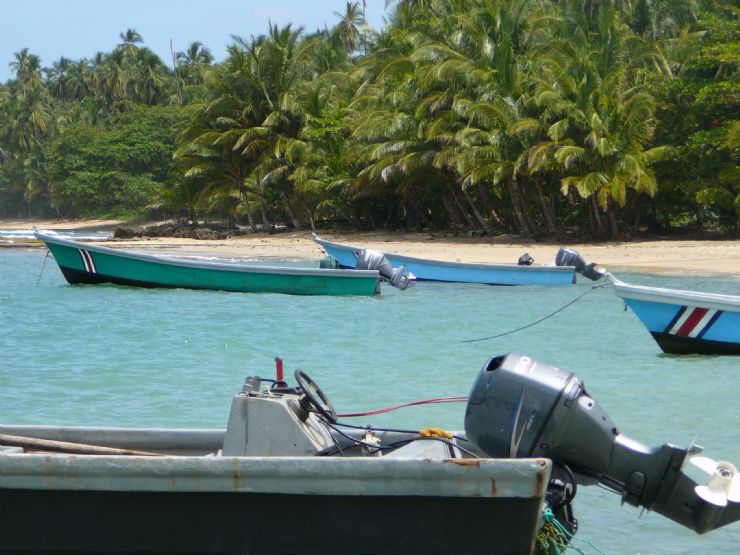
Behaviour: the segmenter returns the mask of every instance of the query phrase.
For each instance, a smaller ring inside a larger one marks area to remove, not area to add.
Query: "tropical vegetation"
[[[0,216],[56,216],[127,215],[172,216],[197,221],[216,218],[262,230],[281,222],[298,229],[328,223],[364,228],[477,230],[554,237],[573,232],[588,237],[614,238],[668,230],[709,229],[740,235],[739,110],[740,30],[737,5],[704,0],[400,0],[387,3],[387,22],[381,30],[369,28],[359,2],[347,2],[345,12],[331,14],[337,24],[309,34],[301,26],[268,24],[264,35],[248,37],[234,35],[225,60],[218,62],[199,41],[172,56],[171,67],[143,45],[143,38],[132,28],[122,33],[113,51],[74,61],[64,57],[45,68],[28,48],[19,49],[10,65],[16,77],[0,87]]]

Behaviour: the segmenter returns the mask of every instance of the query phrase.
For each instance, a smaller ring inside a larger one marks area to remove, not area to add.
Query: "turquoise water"
[[[284,357],[286,370],[303,369],[323,388],[339,412],[350,412],[436,396],[466,395],[480,367],[493,355],[515,350],[577,373],[624,434],[651,446],[669,442],[685,446],[695,437],[710,457],[740,463],[740,357],[663,355],[637,319],[608,288],[596,289],[558,315],[524,331],[495,340],[473,343],[460,342],[512,330],[546,315],[587,290],[590,284],[551,288],[530,287],[498,288],[478,285],[421,283],[404,293],[385,286],[382,297],[333,298],[177,290],[151,290],[111,286],[68,286],[51,257],[42,272],[45,250],[0,250],[0,422],[10,424],[116,425],[171,427],[225,427],[231,396],[239,390],[246,375],[274,376],[274,356]],[[740,522],[700,537],[656,514],[642,515],[609,491],[581,487],[575,505],[581,535],[609,554],[740,553]],[[416,407],[355,422],[397,426],[462,428],[464,404]],[[619,273],[625,281],[671,287],[740,294],[740,278],[668,277]]]

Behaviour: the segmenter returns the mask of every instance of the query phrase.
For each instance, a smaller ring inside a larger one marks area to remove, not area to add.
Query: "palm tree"
[[[666,146],[645,149],[652,138],[655,127],[654,99],[635,85],[629,60],[636,65],[660,55],[643,48],[620,21],[615,11],[600,6],[595,22],[587,18],[571,20],[567,24],[580,30],[566,40],[557,41],[544,53],[546,74],[538,83],[538,100],[548,118],[550,140],[538,145],[538,153],[547,152],[552,154],[562,174],[562,190],[565,195],[572,187],[584,198],[592,199],[596,223],[600,222],[596,204],[608,214],[612,238],[618,237],[615,209],[624,205],[629,190],[653,196],[658,188],[651,165],[671,157],[673,150]],[[634,56],[630,48],[641,48],[642,57]]]
[[[128,56],[134,59],[136,58],[139,48],[137,45],[143,42],[142,36],[133,28],[129,28],[118,35],[122,42],[117,45],[117,49],[123,50]]]
[[[53,63],[51,68],[44,68],[44,73],[46,74],[47,86],[54,97],[64,100],[69,100],[68,81],[69,73],[72,66],[72,61],[62,56],[59,61]]]
[[[87,59],[83,58],[75,63],[72,61],[66,71],[66,83],[65,85],[68,97],[72,99],[80,100],[92,93],[92,82],[91,84],[92,72],[91,65]]]
[[[30,53],[28,48],[24,48],[14,54],[15,60],[9,63],[10,68],[15,71],[16,79],[20,82],[25,83],[32,80],[41,83],[41,69],[39,56]]]
[[[303,121],[303,111],[296,99],[302,80],[309,66],[310,54],[315,45],[314,41],[300,41],[302,28],[294,29],[289,24],[283,28],[270,24],[268,35],[245,40],[235,36],[236,43],[229,48],[230,58],[226,64],[232,71],[231,78],[243,82],[250,89],[249,126],[243,128],[233,148],[255,161],[255,169],[259,167],[260,175],[257,184],[259,195],[263,186],[269,186],[277,192],[296,229],[302,228],[301,218],[297,216],[296,207],[306,204],[288,177],[294,164],[293,152],[304,147],[299,137]]]
[[[185,51],[181,51],[176,54],[176,60],[178,65],[178,69],[182,68],[183,78],[186,83],[193,84],[202,82],[202,71],[213,62],[214,58],[209,49],[204,47],[201,42],[193,41]]]
[[[333,32],[339,41],[345,45],[346,50],[350,55],[356,50],[359,43],[362,40],[367,23],[363,13],[360,8],[359,2],[346,2],[345,14],[336,11],[332,12],[334,16],[340,19],[340,22],[333,28]]]

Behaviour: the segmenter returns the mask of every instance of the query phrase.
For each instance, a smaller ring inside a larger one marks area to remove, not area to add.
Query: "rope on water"
[[[559,522],[550,508],[548,508],[543,511],[543,519],[545,523],[551,525],[556,529],[560,536],[564,538],[569,542],[576,540],[588,545],[598,553],[601,555],[606,555],[605,552],[600,549],[590,541],[583,538],[580,538],[570,532]],[[551,546],[555,548],[555,553],[562,553],[565,551],[560,551],[559,546]],[[579,553],[584,553],[581,550],[573,546],[569,547]]]
[[[41,277],[42,277],[46,262],[49,256],[50,252],[47,248],[47,250],[46,255],[43,262],[40,274],[39,275],[37,282],[37,287],[40,283]]]
[[[469,343],[483,341],[501,337],[532,327],[550,318],[578,301],[595,289],[608,285],[610,283],[605,281],[605,282],[594,285],[585,292],[581,294],[574,299],[545,316],[524,326],[502,333],[492,336],[474,339],[464,340],[460,341],[463,343]]]

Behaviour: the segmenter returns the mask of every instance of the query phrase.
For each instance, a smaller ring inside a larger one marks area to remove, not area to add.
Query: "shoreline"
[[[595,243],[591,242],[562,243],[529,240],[507,235],[469,238],[456,236],[449,232],[356,232],[323,231],[321,237],[328,240],[413,256],[451,261],[515,264],[520,256],[526,252],[534,258],[536,264],[552,264],[559,246],[567,246],[580,252],[587,262],[594,262],[610,270],[624,270],[651,273],[665,273],[682,275],[729,276],[740,276],[740,240],[692,240],[674,239]],[[106,246],[169,255],[184,255],[212,257],[317,259],[325,256],[323,250],[311,240],[311,231],[284,231],[272,234],[258,233],[218,240],[198,240],[182,238],[148,238],[108,241],[85,241]],[[142,223],[128,223],[115,220],[17,220],[0,220],[0,230],[32,230],[34,225],[38,228],[75,231],[113,230],[120,225],[127,227],[142,227]],[[2,246],[12,248],[26,248],[40,245],[31,239],[13,243],[5,242]]]

